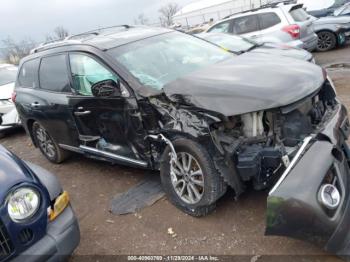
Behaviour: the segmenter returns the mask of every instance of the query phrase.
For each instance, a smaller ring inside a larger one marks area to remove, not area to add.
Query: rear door
[[[287,42],[287,39],[285,39],[285,35],[283,31],[282,32],[283,24],[282,26],[283,23],[281,19],[277,13],[273,12],[264,12],[258,14],[260,30],[260,36],[261,42]]]
[[[102,154],[110,156],[114,159],[118,159],[131,160],[129,162],[143,166],[147,165],[143,161],[147,162],[147,158],[145,154],[147,147],[145,140],[146,132],[144,128],[136,99],[123,81],[109,67],[96,57],[85,53],[69,53],[70,68],[74,92],[69,98],[69,106],[79,132],[79,136],[81,147],[90,153]],[[91,88],[94,84],[104,80],[109,80],[111,79],[120,84],[121,94],[113,97],[103,98],[93,96]]]
[[[258,16],[256,15],[246,15],[248,16],[244,16],[236,18],[232,20],[232,33],[237,35],[241,35],[250,38],[259,39],[261,36],[261,32],[260,32]]]
[[[68,109],[68,104],[67,95],[71,94],[71,89],[68,72],[67,63],[67,55],[63,53],[55,55],[47,56],[41,58],[37,58],[24,62],[20,69],[17,80],[15,89],[16,95],[16,107],[23,123],[26,128],[30,128],[31,121],[38,121],[48,132],[58,144],[75,145],[76,141],[74,122]]]
[[[34,90],[35,96],[33,96],[30,106],[35,116],[35,120],[41,123],[58,144],[72,145],[70,146],[76,145],[77,139],[76,127],[68,107],[68,97],[72,92],[68,68],[68,53],[60,53],[43,57],[42,57],[39,68],[39,88]]]

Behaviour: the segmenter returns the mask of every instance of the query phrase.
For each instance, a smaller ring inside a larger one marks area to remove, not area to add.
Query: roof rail
[[[118,25],[114,26],[106,27],[96,29],[74,35],[72,35],[66,38],[66,40],[74,40],[88,37],[89,36],[94,35],[96,36],[100,34],[102,30],[103,31],[104,31],[117,28],[122,28],[128,29],[132,27],[133,26],[125,25]]]
[[[102,28],[99,28],[95,30],[91,30],[86,32],[74,35],[69,36],[62,40],[63,39],[52,40],[44,42],[39,45],[30,51],[30,54],[38,53],[38,52],[46,50],[50,48],[62,46],[68,44],[81,44],[83,39],[88,37],[89,36],[93,35],[97,36],[98,35],[103,31],[110,30],[116,28],[123,28],[128,29],[132,27],[133,26],[125,25],[117,25],[115,26],[106,27]]]
[[[272,0],[271,2],[260,6],[260,7],[255,8],[231,14],[223,18],[224,19],[226,19],[238,14],[242,14],[250,12],[252,12],[267,8],[275,8],[281,5],[296,4],[297,2],[297,0],[290,0],[278,1],[274,1]]]
[[[62,46],[68,44],[66,43],[77,44],[81,43],[81,41],[73,40],[69,40],[63,39],[65,40],[46,41],[48,42],[41,43],[41,44],[30,51],[30,54],[38,53],[38,52],[46,50],[50,48]]]

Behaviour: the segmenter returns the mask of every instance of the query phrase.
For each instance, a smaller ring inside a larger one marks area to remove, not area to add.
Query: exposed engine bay
[[[277,181],[284,171],[289,165],[294,156],[299,149],[305,137],[316,134],[321,130],[323,125],[332,115],[338,103],[336,100],[336,94],[330,82],[326,81],[321,90],[302,100],[289,106],[277,109],[250,113],[238,116],[229,117],[227,121],[212,125],[211,133],[214,141],[221,153],[229,156],[233,160],[236,170],[243,182],[252,181],[254,188],[258,190],[264,189],[270,187]]]

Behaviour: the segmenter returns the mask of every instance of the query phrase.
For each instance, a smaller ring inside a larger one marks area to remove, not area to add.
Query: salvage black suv
[[[338,254],[349,254],[350,192],[349,165],[349,149],[345,142],[350,134],[346,108],[337,100],[334,86],[324,70],[313,64],[293,59],[254,53],[235,56],[207,42],[185,34],[166,29],[142,27],[121,26],[93,31],[70,37],[64,41],[41,46],[21,62],[14,97],[22,122],[34,143],[51,162],[60,163],[72,152],[82,153],[89,157],[149,169],[160,170],[162,183],[169,200],[180,209],[193,216],[205,215],[214,209],[216,201],[231,187],[238,198],[249,185],[258,190],[270,190],[267,202],[267,234],[286,235],[315,242]]]

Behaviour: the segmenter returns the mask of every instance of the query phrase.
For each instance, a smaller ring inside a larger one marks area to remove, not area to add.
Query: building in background
[[[232,14],[247,10],[258,7],[268,2],[268,0],[201,0],[192,3],[182,8],[173,18],[174,24],[189,28],[209,23],[213,20],[214,22]]]

